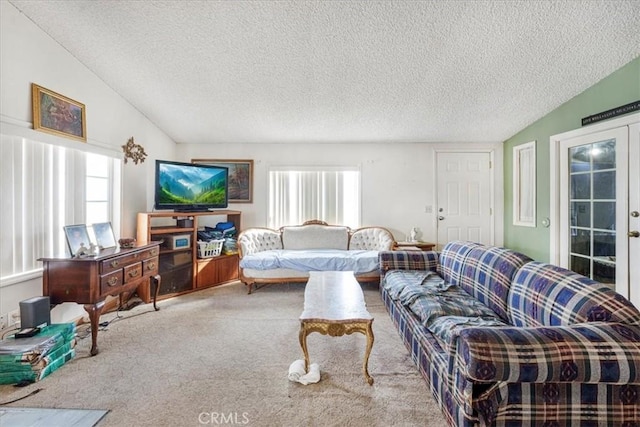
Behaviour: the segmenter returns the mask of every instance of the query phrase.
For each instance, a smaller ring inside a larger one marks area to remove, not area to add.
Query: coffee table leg
[[[363,371],[366,379],[369,385],[372,385],[374,381],[370,375],[368,371],[368,362],[371,350],[373,346],[374,341],[374,337],[372,329],[372,320],[367,323],[366,331],[367,345],[364,358],[363,365]]]
[[[305,372],[308,372],[309,368],[309,358],[306,340],[308,333],[305,322],[303,321],[302,320],[300,328],[299,337],[300,344],[302,348],[304,356],[305,368]]]

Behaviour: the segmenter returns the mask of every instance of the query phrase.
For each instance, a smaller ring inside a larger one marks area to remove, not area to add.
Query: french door
[[[640,225],[640,122],[632,117],[621,126],[613,127],[604,124],[567,133],[552,141],[557,151],[557,180],[552,175],[552,190],[557,189],[557,216],[558,226],[552,234],[552,261],[595,280],[609,285],[640,307],[640,238],[638,232]],[[554,241],[558,256],[554,261]],[[555,213],[552,205],[552,218]]]

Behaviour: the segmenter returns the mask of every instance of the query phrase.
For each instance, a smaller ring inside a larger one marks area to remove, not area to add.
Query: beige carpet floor
[[[311,362],[320,364],[321,380],[317,384],[303,385],[287,379],[289,364],[303,356],[298,342],[299,320],[303,302],[303,284],[287,284],[264,287],[248,296],[243,285],[235,283],[159,302],[160,311],[154,312],[151,305],[140,305],[128,311],[104,314],[100,320],[112,322],[98,334],[99,355],[89,357],[90,337],[79,340],[76,358],[41,381],[26,387],[0,386],[0,403],[18,398],[38,389],[42,391],[7,406],[16,407],[101,409],[110,411],[97,426],[191,426],[233,424],[255,426],[446,426],[445,421],[425,382],[410,359],[382,303],[376,286],[363,285],[368,308],[375,319],[373,325],[375,341],[369,362],[369,370],[375,381],[372,387],[365,382],[361,367],[366,340],[362,334],[334,337],[313,333],[307,338]],[[79,335],[86,336],[88,325],[79,326]]]

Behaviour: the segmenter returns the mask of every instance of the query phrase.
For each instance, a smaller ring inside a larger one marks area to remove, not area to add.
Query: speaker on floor
[[[47,296],[42,296],[40,297],[35,297],[19,302],[20,310],[21,329],[32,328],[51,324],[50,309],[50,298]]]

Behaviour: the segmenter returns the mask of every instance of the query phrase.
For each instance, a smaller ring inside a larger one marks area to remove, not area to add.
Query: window
[[[107,156],[40,142],[17,136],[1,135],[0,151],[0,246],[0,283],[5,284],[18,282],[39,274],[41,266],[37,258],[64,254],[67,250],[66,240],[63,229],[64,225],[111,221],[115,231],[119,230],[120,220],[120,160]]]
[[[323,220],[330,224],[337,224],[357,228],[360,224],[360,172],[358,167],[323,167],[319,168],[307,167],[281,167],[269,169],[269,214],[268,223],[271,228],[278,228],[285,225],[301,224],[306,221],[314,219]]]
[[[535,155],[536,145],[534,141],[528,143],[513,147],[513,224],[519,226],[536,227],[536,157]]]

